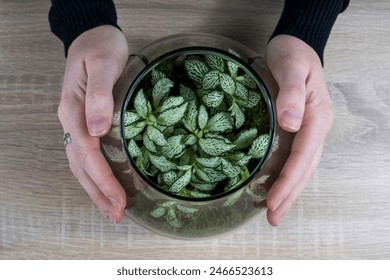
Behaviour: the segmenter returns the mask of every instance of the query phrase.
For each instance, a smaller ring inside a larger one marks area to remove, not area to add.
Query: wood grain
[[[388,79],[390,72],[390,2],[385,0],[364,1],[360,0],[351,1],[349,9],[340,16],[328,42],[325,54],[325,72],[335,112],[334,125],[328,137],[320,166],[315,176],[278,228],[271,228],[263,215],[238,231],[215,239],[192,241],[180,241],[158,236],[127,220],[115,226],[100,216],[84,191],[70,173],[62,143],[62,130],[56,111],[58,105],[65,62],[62,44],[51,34],[47,20],[49,1],[37,0],[18,1],[0,0],[0,255],[1,259],[236,259],[390,259],[390,83]],[[257,1],[253,0],[233,1],[204,0],[198,1],[118,1],[117,5],[119,21],[133,52],[145,44],[164,36],[180,32],[197,31],[215,33],[233,38],[263,54],[265,45],[278,19],[284,1]]]

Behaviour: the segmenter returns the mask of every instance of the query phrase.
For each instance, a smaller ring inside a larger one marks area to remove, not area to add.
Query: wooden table
[[[50,1],[36,0],[17,1],[11,0],[0,0],[0,259],[206,259],[390,259],[390,28],[390,2],[385,0],[364,1],[354,0],[347,11],[339,17],[327,45],[325,56],[325,71],[335,113],[334,125],[329,135],[320,165],[314,178],[279,226],[275,228],[268,225],[264,215],[238,231],[215,239],[196,241],[179,241],[159,236],[128,220],[115,226],[102,217],[69,170],[62,142],[62,129],[57,117],[57,111],[65,62],[62,44],[50,31],[47,19]],[[198,1],[121,1],[117,0],[119,22],[128,39],[131,50],[137,50],[143,45],[164,36],[181,32],[195,31],[215,33],[236,39],[263,54],[265,45],[279,17],[284,1],[257,1],[253,0],[233,1],[204,0]]]

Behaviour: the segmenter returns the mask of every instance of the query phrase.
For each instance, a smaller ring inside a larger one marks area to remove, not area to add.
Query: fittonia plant
[[[231,58],[214,53],[185,55],[164,61],[156,66],[144,77],[135,90],[123,118],[123,130],[129,154],[140,171],[163,190],[179,196],[201,198],[226,192],[243,182],[249,177],[267,151],[269,144],[269,129],[268,112],[261,98],[261,91],[251,75]],[[238,56],[234,51],[229,52]]]

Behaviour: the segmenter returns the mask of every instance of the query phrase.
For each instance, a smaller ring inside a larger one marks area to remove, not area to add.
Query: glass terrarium
[[[113,91],[115,105],[113,122],[110,132],[100,140],[102,149],[113,171],[127,194],[126,214],[132,220],[153,231],[169,237],[182,238],[197,238],[208,237],[228,232],[245,224],[264,210],[267,192],[277,177],[289,153],[293,135],[280,129],[276,121],[276,114],[274,105],[277,92],[277,85],[264,64],[264,60],[255,53],[237,42],[223,37],[206,34],[180,34],[161,39],[145,47],[138,53],[130,56],[127,64]]]

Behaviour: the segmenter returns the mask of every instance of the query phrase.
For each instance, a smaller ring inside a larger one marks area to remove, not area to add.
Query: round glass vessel
[[[264,210],[267,191],[276,179],[289,154],[293,135],[282,130],[277,124],[274,104],[277,92],[277,86],[261,57],[238,42],[219,36],[198,34],[181,34],[163,38],[145,47],[138,53],[130,56],[126,66],[113,91],[114,101],[114,116],[111,130],[101,141],[102,150],[116,177],[122,185],[127,196],[126,216],[150,230],[168,237],[187,239],[210,237],[231,231],[248,222]]]

